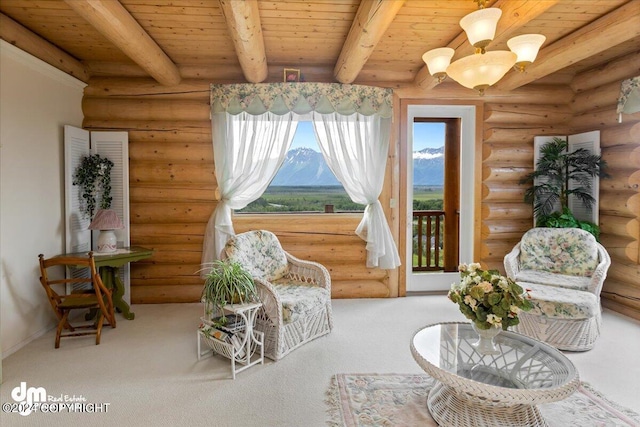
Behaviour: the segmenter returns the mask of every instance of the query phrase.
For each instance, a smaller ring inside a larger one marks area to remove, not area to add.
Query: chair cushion
[[[567,319],[584,319],[596,316],[600,310],[600,306],[598,298],[593,293],[538,284],[522,282],[517,283],[528,291],[534,308],[526,313],[540,316],[542,315],[550,318]]]
[[[598,252],[596,240],[592,234],[577,228],[535,228],[526,232],[521,240],[520,253],[520,265],[522,270],[540,270],[559,274],[591,277],[598,264]]]
[[[526,282],[577,290],[586,291],[588,290],[591,279],[590,277],[567,275],[553,273],[545,271],[526,270],[522,270],[516,275],[515,282]]]
[[[73,309],[92,308],[99,307],[97,298],[94,293],[86,296],[76,296],[72,295],[65,297],[61,303],[57,306],[61,309]]]
[[[273,233],[263,230],[258,230],[239,234],[229,239],[225,247],[225,252],[228,258],[241,264],[250,272],[253,277],[264,279],[271,281],[279,279],[288,273],[288,263],[286,255],[277,238]]]
[[[324,308],[330,299],[330,294],[328,290],[317,286],[312,286],[307,283],[297,281],[286,278],[282,278],[273,282],[272,284],[282,303],[283,315],[283,323],[286,324],[294,322],[302,318],[307,318],[311,314],[316,312]]]

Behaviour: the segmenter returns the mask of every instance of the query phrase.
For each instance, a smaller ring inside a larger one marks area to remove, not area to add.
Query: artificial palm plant
[[[529,174],[521,180],[521,184],[532,183],[525,193],[525,202],[533,203],[537,226],[548,227],[576,227],[585,229],[598,237],[599,228],[596,224],[577,220],[569,209],[569,199],[571,195],[576,198],[589,210],[593,209],[595,200],[591,193],[594,176],[604,177],[608,176],[604,170],[606,166],[600,155],[596,155],[583,148],[568,152],[568,142],[557,137],[541,147],[541,155],[537,162],[535,171]]]

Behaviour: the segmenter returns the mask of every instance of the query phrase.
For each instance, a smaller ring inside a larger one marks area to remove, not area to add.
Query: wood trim
[[[460,183],[460,150],[461,128],[461,119],[458,118],[454,119],[446,119],[445,148],[445,169],[444,188],[448,190],[444,194],[443,206],[445,213],[444,254],[444,266],[445,272],[452,272],[457,271],[459,260],[459,239]],[[446,218],[455,218],[456,228],[447,230],[447,225]]]
[[[344,84],[352,83],[358,76],[364,65],[402,6],[406,0],[370,0],[361,2],[334,69],[335,79]]]
[[[0,13],[0,38],[54,67],[80,80],[85,83],[89,82],[90,75],[87,69],[81,62],[31,31],[5,15]]]
[[[180,83],[181,77],[177,67],[151,37],[124,7],[120,2],[107,0],[65,0],[65,3],[94,27],[100,33],[110,41],[160,83],[167,86],[175,85]]]
[[[510,73],[497,83],[497,87],[503,90],[511,90],[525,85],[612,47],[619,44],[640,36],[640,25],[638,25],[638,16],[640,12],[640,3],[636,1],[631,1],[608,14],[587,25],[550,45],[540,50],[538,57],[534,63],[530,65],[524,73]]]
[[[257,83],[264,81],[268,75],[268,71],[266,55],[259,10],[257,0],[246,0],[242,1],[230,0],[219,0],[221,10],[228,27],[243,73],[248,82]]]

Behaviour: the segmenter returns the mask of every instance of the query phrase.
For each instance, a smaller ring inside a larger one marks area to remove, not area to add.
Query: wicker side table
[[[206,305],[205,314],[201,319],[203,324],[197,329],[197,347],[198,361],[204,356],[217,353],[231,360],[231,366],[232,378],[235,379],[236,374],[254,365],[264,363],[264,334],[259,331],[255,331],[254,327],[257,314],[263,303],[247,303],[245,304],[231,304],[223,307],[225,314],[234,314],[241,317],[243,325],[236,332],[234,341],[229,342],[215,337],[208,333],[214,326],[212,321],[207,315]],[[201,340],[207,344],[210,350],[201,351]]]
[[[579,386],[579,375],[573,364],[561,353],[549,345],[513,332],[503,331],[494,339],[501,354],[480,354],[472,345],[478,338],[469,323],[443,323],[427,326],[417,331],[412,338],[410,347],[415,360],[425,371],[439,382],[429,393],[427,405],[432,416],[440,426],[461,427],[486,427],[500,425],[531,427],[548,425],[535,405],[561,400],[571,395]]]

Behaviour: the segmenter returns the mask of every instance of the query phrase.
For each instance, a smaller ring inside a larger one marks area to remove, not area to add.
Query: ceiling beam
[[[533,2],[526,0],[499,0],[490,7],[501,8],[502,14],[497,26],[495,36],[492,44],[496,44],[509,38],[519,29],[533,19],[537,17],[553,6],[558,3],[558,0],[545,0]],[[472,54],[476,51],[468,42],[465,32],[462,31],[448,46],[456,51],[453,60]],[[419,71],[414,79],[414,83],[423,89],[431,89],[437,85],[437,79],[431,76],[425,64]]]
[[[178,68],[150,36],[124,7],[119,1],[105,0],[64,0],[68,5],[77,13],[86,20],[99,32],[161,84],[167,86],[177,85],[181,80]]]
[[[248,82],[257,83],[264,81],[268,75],[268,69],[263,36],[258,5],[257,0],[246,0],[242,1],[232,0],[219,0],[220,6],[232,39],[234,43],[236,54],[245,77]]]
[[[90,74],[86,66],[75,58],[39,36],[10,18],[4,14],[0,14],[0,38],[41,60],[66,73],[86,83],[89,81]]]
[[[340,82],[346,84],[351,83],[355,80],[378,43],[406,0],[362,0],[355,17],[334,69],[334,76]]]
[[[614,46],[640,36],[640,1],[631,1],[606,15],[570,34],[541,50],[533,64],[529,65],[524,73],[510,73],[495,85],[502,90],[511,90],[527,84],[553,73],[561,69],[604,51]]]

